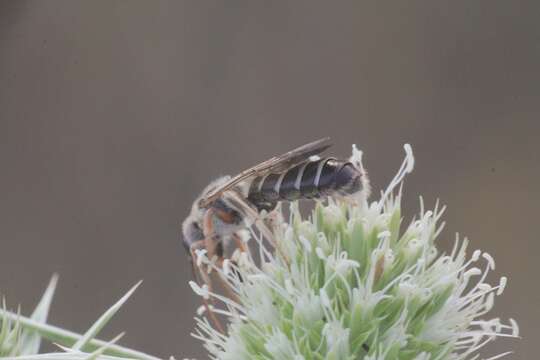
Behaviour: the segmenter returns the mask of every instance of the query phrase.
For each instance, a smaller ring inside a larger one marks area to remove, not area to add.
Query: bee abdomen
[[[305,162],[291,168],[280,174],[270,174],[266,176],[255,178],[251,184],[249,191],[248,198],[257,208],[267,210],[272,209],[278,201],[291,201],[303,199],[319,198],[325,196],[331,196],[335,194],[346,195],[355,193],[361,190],[361,172],[350,162],[329,158]]]

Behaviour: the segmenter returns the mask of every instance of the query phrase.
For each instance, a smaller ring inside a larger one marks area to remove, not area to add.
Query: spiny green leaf
[[[41,323],[46,323],[49,310],[58,280],[58,275],[54,273],[40,301],[36,307],[30,318],[35,321]],[[29,355],[38,353],[41,341],[41,336],[36,332],[25,328],[22,334],[21,355]]]
[[[110,320],[128,299],[138,287],[142,282],[142,280],[136,284],[121,298],[104,313],[89,329],[72,347],[73,350],[81,350],[92,339],[96,336],[99,332]]]

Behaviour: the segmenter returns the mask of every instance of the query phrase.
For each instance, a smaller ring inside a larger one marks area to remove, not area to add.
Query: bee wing
[[[265,161],[243,171],[229,180],[221,186],[208,193],[201,201],[201,205],[205,207],[220,196],[225,191],[229,190],[237,184],[247,179],[255,176],[259,176],[274,172],[281,172],[304,161],[310,157],[321,153],[331,146],[329,137],[325,137],[299,147],[281,155],[273,157]]]

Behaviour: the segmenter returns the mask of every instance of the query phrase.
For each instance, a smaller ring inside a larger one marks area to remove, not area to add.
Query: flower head
[[[369,204],[364,196],[354,202],[332,199],[316,205],[310,217],[303,218],[296,203],[291,204],[289,221],[278,221],[273,227],[273,241],[276,251],[267,248],[261,236],[253,233],[259,249],[257,262],[251,254],[237,252],[224,268],[216,267],[202,253],[199,260],[213,267],[234,293],[234,298],[229,298],[192,285],[199,295],[216,299],[222,304],[212,310],[229,318],[227,334],[217,331],[204,316],[197,318],[198,327],[194,336],[202,340],[213,359],[277,359],[281,360],[320,359],[414,359],[419,360],[478,359],[478,349],[499,336],[518,337],[518,326],[512,319],[507,326],[498,319],[484,319],[494,304],[494,298],[502,293],[507,280],[504,276],[497,285],[486,283],[487,274],[495,267],[490,255],[477,250],[467,257],[467,240],[457,238],[451,254],[440,253],[434,243],[444,225],[440,220],[445,208],[436,204],[433,210],[425,210],[422,199],[420,214],[406,225],[401,214],[401,187],[404,177],[415,167],[411,147],[405,145],[406,158],[394,179],[378,200]],[[362,169],[361,153],[354,147],[351,160]]]

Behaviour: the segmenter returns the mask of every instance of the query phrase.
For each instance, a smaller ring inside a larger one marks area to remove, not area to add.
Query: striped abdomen
[[[268,210],[273,209],[278,201],[291,201],[303,199],[319,198],[325,196],[354,194],[362,189],[361,171],[350,162],[329,158],[312,161],[307,161],[285,171],[279,174],[270,174],[255,178],[251,183],[247,199],[260,210]]]

